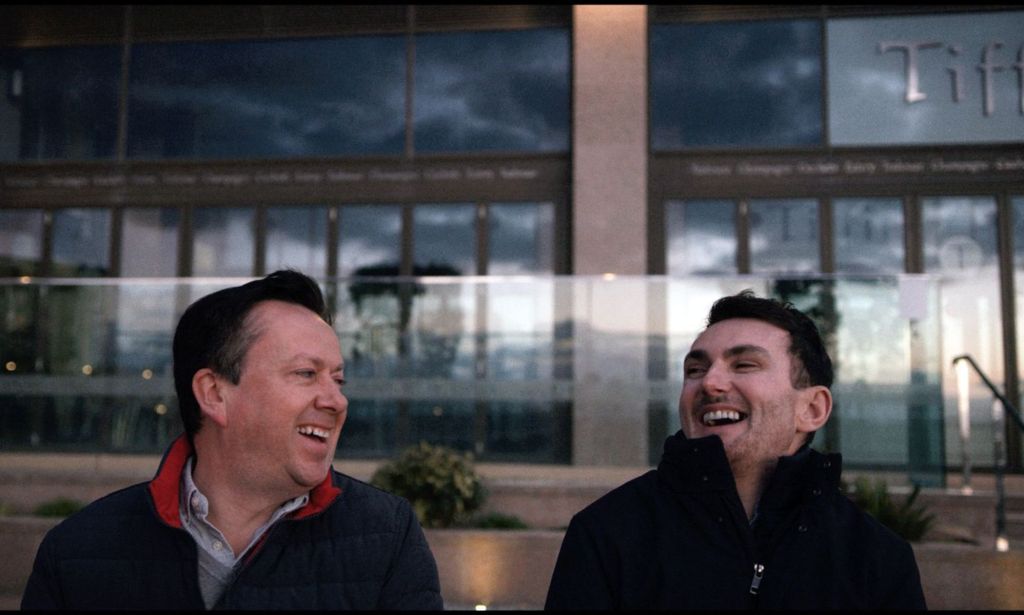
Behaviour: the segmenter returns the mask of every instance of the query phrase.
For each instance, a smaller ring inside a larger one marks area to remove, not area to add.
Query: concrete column
[[[574,465],[643,466],[647,464],[648,430],[646,373],[647,285],[642,276],[646,274],[647,126],[647,6],[575,5],[574,14],[573,252],[573,273],[594,278],[577,278],[575,292],[573,453]]]
[[[647,11],[646,5],[575,5],[573,15],[573,81],[573,267],[576,274],[599,274],[642,275],[646,273],[647,149]]]

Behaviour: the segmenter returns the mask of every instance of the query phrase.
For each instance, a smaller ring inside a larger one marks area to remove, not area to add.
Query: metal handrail
[[[955,357],[952,362],[955,369],[960,361],[966,361],[975,371],[995,397],[993,404],[993,432],[994,462],[996,485],[996,550],[1007,551],[1009,547],[1006,530],[1004,476],[1006,461],[1003,443],[1005,420],[1003,410],[1009,413],[1023,433],[1024,422],[1019,411],[995,386],[970,355],[965,354]],[[968,452],[969,430],[969,397],[967,391],[967,371],[963,370],[958,373],[960,426],[964,461],[964,493],[971,493],[970,483],[970,457]]]

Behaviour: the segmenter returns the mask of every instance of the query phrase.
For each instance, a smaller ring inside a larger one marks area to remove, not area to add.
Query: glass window
[[[1021,33],[1024,29],[1024,12],[989,11],[938,15],[923,15],[827,20],[829,138],[833,146],[859,146],[1020,142],[1024,134],[1020,117],[1021,93],[1019,77],[1012,74],[1021,69]]]
[[[261,158],[363,154],[398,154],[404,150],[405,44],[403,36],[359,36],[294,40],[142,44],[133,46],[128,133],[128,155],[133,158]]]
[[[271,207],[266,210],[266,238],[265,271],[270,272],[286,268],[293,268],[315,277],[322,277],[326,275],[327,217],[327,208],[323,206],[310,206],[306,207]]]
[[[195,208],[193,219],[193,253],[192,276],[252,276],[254,271],[254,255],[255,217],[253,208]]]
[[[110,211],[106,209],[69,208],[54,210],[52,228],[53,243],[52,254],[52,276],[105,276],[110,274],[109,259]]]
[[[500,32],[465,32],[421,35],[416,38],[414,109],[415,147],[421,152],[501,150],[516,151],[567,151],[569,147],[570,121],[570,39],[568,29],[532,29]]]
[[[553,274],[553,247],[554,209],[552,203],[494,203],[488,209],[489,225],[488,248],[488,273],[494,275],[535,274]]]
[[[815,20],[668,24],[653,25],[650,29],[651,145],[654,150],[670,150],[688,147],[761,147],[817,145],[823,142],[821,54],[820,22]]]
[[[1013,223],[1014,271],[1014,279],[1016,310],[1017,364],[1020,371],[1019,377],[1024,380],[1024,195],[1011,197],[1011,204]],[[1017,408],[1024,407],[1024,391],[1017,401]]]
[[[123,211],[120,272],[123,277],[176,277],[178,268],[178,237],[180,222],[180,214],[178,208],[127,208]]]
[[[714,274],[734,274],[737,270],[737,246],[734,202],[727,200],[694,200],[690,201],[670,201],[666,203],[666,272],[671,275]]]
[[[925,269],[929,272],[960,273],[972,273],[983,267],[995,267],[997,262],[996,233],[997,225],[995,200],[991,197],[931,197],[922,199]]]
[[[414,246],[414,270],[417,275],[476,275],[476,206],[471,204],[446,204],[444,205],[418,205],[414,210],[413,242]]]
[[[925,268],[926,272],[942,274],[939,307],[941,315],[941,365],[950,366],[955,356],[970,354],[996,386],[1004,387],[1003,346],[998,267],[996,198],[988,196],[939,196],[921,198]],[[993,399],[983,387],[972,385],[969,404],[970,430],[969,448],[972,458],[982,463],[991,463],[993,442],[991,412]],[[943,378],[945,425],[958,426],[956,378]],[[963,459],[958,429],[954,427],[945,431],[946,463],[955,464]]]
[[[42,253],[43,215],[42,210],[32,209],[18,210],[8,209],[0,209],[0,276],[38,275]]]
[[[343,277],[365,274],[364,268],[390,268],[389,275],[398,275],[401,257],[402,218],[400,206],[345,206],[340,209],[339,225],[338,274]]]
[[[1016,196],[1011,198],[1013,221],[1014,268],[1018,271],[1024,270],[1024,196]],[[1018,291],[1024,290],[1018,285]]]
[[[841,198],[833,200],[833,221],[834,261],[835,271],[847,273],[875,273],[896,274],[904,271],[904,235],[902,201],[896,198]]]
[[[31,49],[0,49],[0,84],[5,95],[0,97],[0,160],[87,159],[107,159],[115,156],[118,115],[118,89],[121,59],[120,46],[84,46]]]
[[[751,273],[808,273],[820,271],[818,206],[815,199],[760,199],[750,201],[749,212]]]

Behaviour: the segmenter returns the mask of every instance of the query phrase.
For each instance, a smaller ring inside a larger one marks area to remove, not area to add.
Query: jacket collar
[[[178,528],[182,527],[179,511],[180,502],[181,474],[188,460],[195,452],[186,434],[181,434],[169,447],[165,453],[155,476],[148,484],[148,490],[157,516],[168,526]],[[337,485],[337,475],[332,469],[320,483],[311,490],[309,501],[302,507],[291,513],[290,518],[297,519],[305,518],[323,512],[341,493],[341,489]]]
[[[683,492],[716,491],[735,489],[735,483],[721,439],[716,435],[691,440],[680,430],[666,440],[663,455],[658,467],[658,473],[674,490]],[[759,505],[762,509],[789,506],[810,484],[812,489],[831,490],[838,488],[841,469],[841,456],[837,454],[822,454],[804,445],[795,455],[781,457],[771,478]]]

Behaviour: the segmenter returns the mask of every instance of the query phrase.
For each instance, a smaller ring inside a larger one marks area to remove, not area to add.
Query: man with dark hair
[[[547,609],[628,609],[651,608],[696,609],[924,609],[925,602],[913,551],[905,541],[853,505],[839,490],[841,456],[825,455],[808,448],[812,434],[826,423],[832,408],[831,386],[833,378],[831,361],[813,321],[789,304],[757,297],[748,291],[718,300],[710,311],[707,328],[697,337],[683,363],[684,382],[678,406],[682,430],[667,439],[659,467],[605,495],[573,517],[562,544],[548,592]]]
[[[41,545],[22,600],[22,608],[121,609],[441,609],[442,605],[436,565],[421,528],[408,502],[333,470],[334,451],[347,414],[342,353],[320,290],[313,280],[295,271],[279,271],[244,285],[215,292],[194,302],[181,317],[173,341],[174,377],[185,433],[171,444],[154,479],[103,497],[49,531]]]

